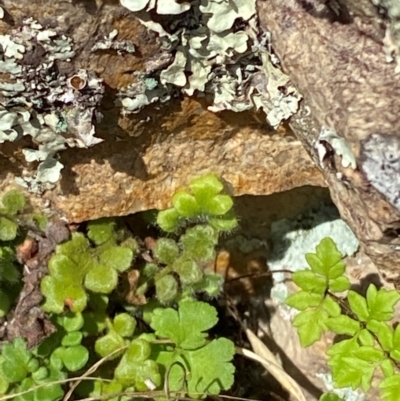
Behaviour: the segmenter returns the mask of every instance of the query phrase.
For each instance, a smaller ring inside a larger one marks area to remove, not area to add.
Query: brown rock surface
[[[322,2],[310,1],[307,8],[302,1],[273,0],[258,2],[261,25],[272,33],[273,46],[282,63],[284,69],[305,98],[302,110],[292,121],[292,127],[315,161],[319,160],[314,145],[323,125],[327,127],[346,140],[357,162],[357,170],[342,168],[341,158],[336,155],[322,167],[334,201],[345,219],[359,238],[365,250],[389,278],[396,279],[400,260],[398,230],[400,219],[399,206],[393,194],[399,190],[397,180],[390,178],[381,171],[398,168],[386,159],[399,156],[398,148],[400,121],[398,117],[400,110],[400,78],[395,73],[395,65],[386,63],[382,45],[384,32],[377,16],[371,15],[373,8],[366,2],[360,2],[357,7],[345,9],[348,18],[337,17],[322,7]],[[376,147],[376,164],[372,173],[366,163],[365,150],[374,133],[385,144],[380,148]],[[387,149],[395,153],[388,156]]]
[[[192,178],[206,172],[213,171],[227,181],[235,196],[246,194],[266,195],[305,185],[323,186],[322,176],[312,163],[301,144],[287,131],[269,132],[249,115],[239,115],[232,113],[217,115],[205,110],[195,101],[187,99],[180,103],[180,110],[166,109],[166,115],[153,120],[144,134],[136,138],[126,137],[119,141],[107,141],[91,149],[66,151],[61,155],[65,166],[61,186],[45,195],[71,221],[77,222],[96,218],[106,215],[124,215],[153,208],[161,209],[168,207],[172,195],[178,187],[186,184]]]

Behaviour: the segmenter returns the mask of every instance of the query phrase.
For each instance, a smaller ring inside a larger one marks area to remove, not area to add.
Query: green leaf
[[[324,300],[322,304],[323,309],[327,312],[329,316],[334,317],[338,317],[341,313],[341,309],[338,303],[329,295],[327,295]]]
[[[305,291],[300,291],[290,295],[286,298],[285,303],[290,306],[299,310],[304,310],[310,307],[315,307],[322,303],[323,295],[319,293],[312,293]]]
[[[329,290],[334,293],[346,291],[351,288],[351,283],[347,277],[342,276],[335,279],[329,280]]]
[[[364,329],[359,332],[359,336],[358,337],[361,344],[362,345],[364,345],[373,346],[375,342],[375,338],[374,337],[369,330],[365,329]]]
[[[375,368],[375,367],[367,362],[355,357],[342,357],[340,365],[339,363],[332,367],[332,376],[335,383],[338,387],[350,387],[354,390],[358,388],[358,387],[362,387],[364,391],[369,391],[370,385]]]
[[[178,258],[179,254],[179,249],[177,243],[173,239],[165,238],[159,238],[154,249],[154,256],[162,263],[167,265],[171,264]]]
[[[323,394],[320,398],[319,401],[345,401],[344,399],[340,397],[336,394],[332,393],[325,393],[327,394]]]
[[[46,299],[45,303],[42,307],[45,311],[59,314],[63,312],[65,306],[68,305],[68,306],[72,312],[81,312],[85,309],[87,301],[87,296],[81,285],[75,285],[56,280],[50,276],[45,276],[41,283],[41,290]]]
[[[370,284],[367,291],[366,297],[368,305],[369,311],[369,318],[374,319],[380,321],[387,321],[393,318],[394,314],[394,307],[396,303],[400,300],[400,294],[395,290],[389,290],[383,289],[377,290],[374,284]]]
[[[27,350],[26,344],[24,340],[18,338],[12,343],[4,343],[2,350],[2,354],[3,362],[1,363],[1,367],[2,375],[8,383],[15,383],[20,382],[28,376],[29,370],[28,365],[32,358],[31,352]]]
[[[116,380],[125,386],[134,386],[139,391],[147,391],[148,389],[145,381],[150,380],[157,387],[161,385],[161,376],[159,372],[158,364],[153,360],[149,359],[151,352],[150,344],[146,341],[140,338],[133,341],[123,356],[114,372],[114,376]]]
[[[196,398],[200,398],[199,394],[207,393],[208,394],[218,394],[222,391],[229,390],[234,382],[234,375],[235,369],[232,362],[235,352],[235,347],[233,342],[225,338],[219,338],[211,342],[198,350],[187,352],[186,355],[190,368],[190,374],[188,378],[188,392],[190,397]]]
[[[133,317],[126,313],[121,313],[117,315],[116,315],[113,321],[113,325],[114,329],[120,336],[125,337],[131,337],[133,334],[135,330],[136,326],[136,321]]]
[[[336,317],[331,317],[327,319],[325,323],[328,328],[332,331],[337,334],[346,334],[354,336],[360,329],[360,322],[356,321],[345,315],[341,315]]]
[[[383,373],[385,377],[389,377],[395,374],[393,362],[389,359],[385,359],[381,362],[380,366]]]
[[[338,251],[336,246],[334,242],[330,237],[326,237],[317,245],[315,254],[311,253],[307,253],[305,257],[313,272],[319,274],[327,279],[333,278],[337,278],[337,273],[342,267],[342,254]],[[332,270],[332,276],[329,275]],[[336,265],[339,264],[339,267]]]
[[[81,345],[76,345],[78,346],[74,346],[66,348],[60,348],[55,352],[59,355],[68,371],[73,372],[77,371],[83,368],[86,364],[89,358],[89,352],[85,347]]]
[[[181,216],[175,208],[171,208],[159,212],[157,216],[157,223],[162,230],[166,232],[174,232],[178,229],[180,224]]]
[[[85,278],[84,283],[86,288],[91,291],[98,293],[108,294],[112,292],[116,287],[118,283],[118,274],[115,269],[99,264],[89,271]]]
[[[174,207],[181,217],[182,216],[188,218],[192,218],[201,215],[201,210],[194,196],[185,191],[178,191],[173,195],[172,199],[172,203]]]
[[[333,358],[339,357],[342,355],[348,355],[353,354],[351,353],[359,348],[356,337],[352,337],[354,338],[344,340],[336,343],[329,347],[326,352],[328,356],[335,357]]]
[[[213,198],[223,190],[223,185],[221,181],[213,174],[207,174],[203,176],[195,179],[191,181],[189,185],[192,192],[196,197],[196,199],[202,200],[203,198],[207,199],[208,198]]]
[[[97,339],[95,343],[95,350],[101,357],[105,357],[123,347],[125,344],[124,340],[121,335],[120,335],[114,331],[111,331],[104,336]],[[120,353],[117,353],[111,358],[114,359],[120,356]]]
[[[15,239],[17,235],[18,229],[18,225],[9,219],[5,217],[0,217],[0,240],[3,241],[10,241]]]
[[[75,332],[70,332],[65,335],[62,340],[61,345],[67,347],[75,346],[81,344],[81,342],[83,338],[83,334],[79,331],[73,331]]]
[[[332,370],[332,377],[337,387],[351,387],[354,389],[361,387],[366,391],[368,391],[375,369],[379,364],[384,356],[382,351],[369,346],[358,346],[357,337],[356,337],[336,343],[327,350],[327,353],[330,357],[328,364]]]
[[[234,230],[238,225],[238,221],[236,217],[228,214],[229,215],[225,215],[222,217],[217,218],[210,217],[208,220],[210,225],[215,229],[219,231],[225,231],[230,232]]]
[[[350,290],[348,294],[348,299],[351,310],[356,314],[360,321],[366,322],[368,320],[369,316],[369,312],[366,299],[362,296],[354,291]]]
[[[205,344],[207,334],[204,332],[214,326],[218,321],[216,309],[207,303],[196,301],[185,301],[180,303],[178,311],[171,308],[160,308],[154,310],[150,325],[155,331],[155,333],[158,337],[170,339],[179,347],[186,349],[195,349]]]
[[[394,375],[384,379],[379,385],[379,387],[381,390],[381,396],[383,400],[388,401],[398,401],[399,397],[400,379],[400,375]]]
[[[104,250],[100,255],[99,260],[101,264],[109,268],[115,269],[119,272],[123,272],[127,270],[130,266],[132,262],[134,255],[132,250],[126,247],[118,246],[112,246]]]
[[[201,280],[203,276],[203,271],[194,260],[182,258],[178,258],[180,259],[176,260],[173,266],[175,271],[178,273],[182,284],[187,285],[195,284]]]
[[[116,221],[112,218],[102,218],[97,220],[89,222],[88,225],[88,238],[93,241],[96,245],[100,245],[106,242],[111,240],[115,240],[116,236],[115,231]]]
[[[215,256],[215,247],[218,241],[218,235],[215,229],[208,225],[197,225],[193,227],[188,229],[185,234],[181,236],[180,240],[185,256],[194,260],[207,262],[212,260]]]
[[[209,199],[205,202],[201,201],[198,201],[200,207],[202,211],[206,213],[211,215],[220,216],[224,215],[232,209],[233,205],[233,201],[231,197],[227,195],[221,194]]]
[[[37,382],[42,381],[46,379],[49,375],[49,371],[45,366],[41,366],[40,368],[33,373],[32,372],[32,377],[36,383]]]
[[[168,274],[160,278],[155,281],[156,293],[158,299],[163,303],[167,303],[173,300],[176,296],[178,292],[178,284],[176,280],[172,275]]]
[[[58,281],[62,281],[66,284],[70,284],[74,283],[79,284],[83,276],[77,271],[77,267],[73,261],[67,256],[62,254],[56,254],[51,257],[49,264],[49,270],[51,277]]]
[[[90,244],[88,240],[83,233],[75,232],[72,236],[70,240],[56,246],[56,254],[62,254],[67,256],[76,263],[79,262],[81,270],[83,267],[85,272],[88,270],[82,265],[81,260],[81,254],[87,255]],[[80,271],[75,272],[80,274]]]
[[[206,293],[209,297],[216,297],[221,294],[223,288],[224,280],[222,276],[218,274],[205,273],[200,281],[196,283],[191,285],[192,290],[196,292],[202,292]]]
[[[68,312],[68,313],[62,316],[57,317],[57,323],[61,325],[68,332],[78,331],[83,327],[84,323],[84,319],[82,314],[80,313],[74,313]]]
[[[0,395],[2,395],[6,394],[8,389],[9,389],[10,384],[3,375],[2,370],[0,367]],[[0,364],[1,366],[1,362]]]
[[[367,329],[375,333],[378,338],[380,344],[385,351],[390,351],[393,347],[393,339],[394,331],[387,323],[380,321],[375,320],[371,319],[367,324]]]
[[[298,333],[300,340],[302,346],[305,347],[309,346],[320,339],[323,333],[326,329],[325,323],[328,318],[327,313],[322,310],[315,309],[317,310],[309,310],[303,311],[296,315],[292,322],[293,326],[298,327]]]
[[[26,201],[25,197],[20,191],[16,190],[10,190],[3,196],[2,201],[3,204],[8,214],[13,215],[15,215],[25,207]]]
[[[303,270],[292,273],[292,278],[293,282],[304,291],[313,292],[320,294],[322,294],[326,291],[327,287],[327,281],[325,278],[315,274],[315,273],[310,270]]]
[[[383,351],[380,349],[375,348],[372,346],[360,346],[358,349],[353,352],[353,356],[360,359],[361,360],[374,363],[379,362],[383,359],[385,355]]]

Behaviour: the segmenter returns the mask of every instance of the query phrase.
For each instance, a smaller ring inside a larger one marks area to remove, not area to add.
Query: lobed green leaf
[[[131,265],[134,255],[132,249],[126,247],[118,246],[111,246],[106,249],[100,254],[99,258],[100,264],[101,264],[111,269],[114,269],[119,272],[123,272],[127,270]]]
[[[102,265],[98,264],[91,269],[85,277],[84,284],[87,289],[96,293],[108,294],[112,292],[116,287],[118,283],[118,274],[116,270],[112,268]]]
[[[181,216],[175,208],[171,208],[159,212],[157,216],[157,223],[158,225],[163,231],[168,232],[174,232],[178,230],[180,224],[181,218]]]
[[[196,217],[202,214],[202,211],[199,206],[195,197],[187,192],[182,190],[175,193],[172,198],[172,203],[174,207],[181,217],[190,218]]]
[[[154,249],[154,256],[162,263],[167,265],[171,264],[178,258],[179,254],[179,249],[177,243],[173,239],[165,238],[159,238]]]
[[[378,291],[374,284],[370,284],[367,290],[366,298],[367,300],[369,312],[369,318],[374,319],[380,321],[387,321],[393,318],[394,314],[394,307],[396,303],[400,300],[400,294],[395,290],[387,290],[382,288]]]
[[[136,326],[136,321],[133,317],[126,313],[121,313],[117,315],[116,315],[113,321],[113,327],[114,329],[120,336],[125,337],[131,337],[134,333]]]
[[[95,243],[96,245],[100,245],[106,242],[115,240],[116,236],[115,231],[116,223],[113,218],[102,218],[97,220],[89,222],[87,227],[88,229],[87,235],[89,239]]]
[[[208,225],[197,225],[193,227],[188,229],[185,234],[181,236],[180,241],[183,251],[186,257],[199,261],[205,261],[203,262],[211,261],[215,256],[215,247],[218,241],[218,235],[215,229]]]
[[[163,303],[167,303],[172,301],[176,296],[178,292],[178,283],[176,279],[171,275],[169,274],[155,280],[156,294],[158,299]]]
[[[216,309],[210,305],[206,303],[198,301],[188,301],[180,302],[178,311],[171,308],[160,308],[154,310],[150,325],[155,331],[155,333],[158,337],[170,339],[179,347],[186,349],[195,349],[202,346],[206,343],[206,338],[207,334],[204,332],[214,326],[218,321]]]

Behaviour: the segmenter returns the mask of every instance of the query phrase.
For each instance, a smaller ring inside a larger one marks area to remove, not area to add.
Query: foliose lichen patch
[[[387,22],[386,30],[386,34],[384,40],[384,51],[388,62],[396,62],[396,73],[400,73],[400,2],[397,0],[370,0],[374,5],[378,7]]]
[[[259,32],[255,0],[201,0],[189,2],[180,2],[173,0],[121,0],[121,5],[136,13],[137,17],[147,28],[157,33],[166,53],[173,56],[168,64],[162,61],[144,73],[137,74],[138,82],[120,92],[119,99],[125,113],[135,113],[151,103],[168,100],[176,89],[189,96],[209,94],[213,95],[213,104],[208,107],[212,111],[232,110],[236,112],[252,109],[262,109],[267,115],[267,122],[275,127],[297,111],[300,95],[279,68],[279,62],[271,51],[269,34]],[[160,15],[156,22],[152,18],[155,12]],[[170,16],[179,14],[179,19]]]
[[[400,211],[400,139],[395,135],[388,135],[375,133],[362,142],[361,155],[361,167],[369,183],[377,190],[395,207]]]
[[[69,77],[60,71],[59,63],[69,61],[76,54],[71,39],[53,29],[47,29],[31,18],[24,21],[21,27],[12,30],[10,34],[0,35],[0,72],[4,78],[0,82],[0,143],[7,141],[17,141],[24,136],[30,136],[32,140],[32,147],[24,149],[23,153],[28,162],[40,162],[35,176],[20,177],[19,183],[38,191],[42,188],[50,185],[58,180],[63,166],[57,159],[56,153],[68,147],[88,147],[103,141],[95,136],[93,121],[96,116],[96,110],[103,96],[104,88],[101,80],[94,73],[82,70]]]

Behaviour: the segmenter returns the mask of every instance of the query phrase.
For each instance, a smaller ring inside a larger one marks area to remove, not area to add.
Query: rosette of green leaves
[[[215,257],[215,250],[218,240],[218,231],[210,225],[206,224],[199,224],[190,228],[180,237],[179,242],[169,238],[161,238],[158,240],[154,250],[154,255],[160,263],[164,265],[163,269],[154,275],[157,298],[164,303],[173,301],[180,291],[183,292],[206,291],[213,292],[210,276],[207,281],[202,266],[206,263],[212,261]]]
[[[129,268],[135,254],[129,241],[125,247],[118,244],[118,234],[115,229],[115,223],[111,220],[101,220],[88,224],[88,236],[92,242],[82,233],[74,233],[69,241],[57,246],[56,251],[49,262],[49,275],[42,280],[41,287],[42,292],[46,299],[43,307],[47,312],[61,313],[66,305],[74,312],[81,312],[85,309],[87,302],[87,290],[97,293],[109,294],[116,288],[118,281],[118,275]]]
[[[21,339],[15,339],[13,343],[7,343],[3,345],[2,352],[0,358],[0,394],[15,394],[26,391],[26,393],[15,397],[14,400],[33,401],[55,401],[60,399],[65,394],[60,384],[61,383],[51,384],[50,383],[65,379],[66,374],[49,363],[46,367],[40,360],[34,357],[31,351],[28,350],[25,342]]]
[[[159,212],[157,219],[157,223],[165,232],[176,232],[184,222],[191,221],[206,221],[213,227],[219,231],[230,231],[237,227],[237,220],[232,213],[233,201],[229,195],[221,194],[223,189],[223,185],[219,179],[213,174],[208,174],[193,180],[189,184],[190,191],[180,190],[174,194],[172,201],[173,207],[169,209]]]

